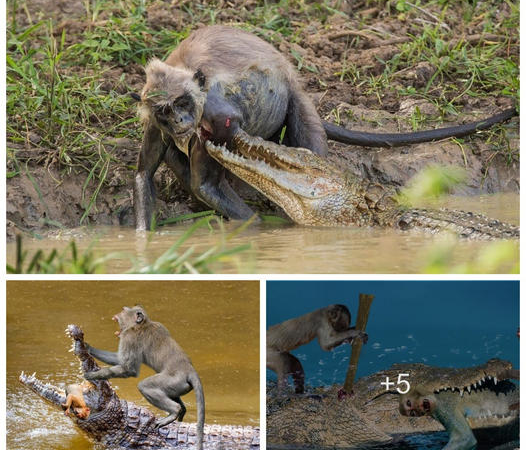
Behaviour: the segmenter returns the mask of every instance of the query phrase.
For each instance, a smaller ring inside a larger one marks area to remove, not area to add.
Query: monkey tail
[[[196,372],[193,372],[189,377],[189,381],[196,394],[197,410],[197,449],[202,450],[203,448],[204,425],[205,419],[205,402],[203,390],[200,378]]]
[[[481,121],[468,123],[463,125],[456,126],[424,131],[405,133],[385,133],[387,134],[361,132],[348,130],[331,123],[324,121],[323,126],[329,139],[352,145],[371,147],[393,147],[411,144],[434,141],[452,137],[462,137],[483,130],[487,129],[496,124],[507,120],[518,114],[516,108],[514,107]]]

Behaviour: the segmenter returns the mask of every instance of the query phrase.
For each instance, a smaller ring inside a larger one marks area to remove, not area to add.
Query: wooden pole
[[[351,394],[357,369],[359,358],[363,344],[361,340],[356,339],[353,343],[351,356],[343,389],[347,393]],[[356,330],[365,331],[368,320],[370,308],[375,295],[365,294],[359,294],[359,306],[356,324]]]

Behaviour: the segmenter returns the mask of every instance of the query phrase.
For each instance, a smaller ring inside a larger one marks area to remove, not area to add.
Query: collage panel
[[[260,290],[258,281],[7,281],[7,449],[138,449],[199,448],[200,424],[204,416],[203,448],[259,449],[260,401]]]
[[[266,434],[268,449],[296,448],[408,449],[519,449],[519,281],[267,281],[267,339]]]
[[[65,8],[62,0],[7,0],[6,185],[6,256],[9,273],[141,274],[255,273],[260,274],[519,273],[520,127],[519,112],[520,0],[226,0],[71,0]]]

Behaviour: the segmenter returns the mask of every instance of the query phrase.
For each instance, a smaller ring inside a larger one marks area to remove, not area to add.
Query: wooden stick
[[[361,340],[356,339],[352,346],[352,351],[344,386],[344,391],[351,394],[357,369],[359,358],[363,344]],[[356,324],[356,330],[365,331],[368,320],[370,308],[375,295],[365,294],[359,294],[359,306]]]

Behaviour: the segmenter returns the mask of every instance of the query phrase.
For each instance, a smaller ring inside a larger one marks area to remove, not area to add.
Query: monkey
[[[344,343],[352,343],[355,338],[367,343],[368,336],[365,332],[357,330],[350,326],[351,320],[351,315],[346,305],[334,304],[272,326],[267,331],[267,367],[278,374],[278,390],[283,391],[287,384],[288,375],[292,375],[296,394],[304,394],[304,386],[305,374],[300,361],[288,352],[317,338],[320,346],[323,350],[328,351]]]
[[[66,402],[62,406],[66,408],[64,414],[68,417],[72,408],[74,413],[79,419],[87,419],[90,414],[90,408],[86,404],[84,398],[84,390],[93,388],[93,384],[85,380],[82,384],[71,384],[66,387]]]
[[[143,230],[150,229],[155,203],[153,176],[163,160],[180,181],[184,189],[225,217],[245,220],[255,214],[231,187],[226,177],[226,170],[206,152],[204,144],[207,139],[217,144],[229,143],[239,128],[249,134],[289,146],[306,148],[322,156],[327,156],[328,148],[327,139],[363,146],[395,146],[461,136],[485,129],[516,114],[515,107],[482,121],[459,126],[406,134],[381,134],[354,132],[321,120],[312,102],[303,90],[293,67],[273,46],[253,34],[231,27],[215,25],[198,29],[183,40],[164,62],[153,58],[146,67],[146,82],[140,94],[131,96],[140,102],[139,110],[144,130],[143,142],[139,153],[133,195],[136,229]]]
[[[470,397],[466,394],[462,397],[458,391],[445,390],[435,394],[428,391],[421,386],[416,386],[407,393],[400,396],[399,403],[399,411],[402,415],[414,417],[429,416],[440,422],[449,434],[449,441],[444,449],[453,450],[471,450],[476,448],[477,440],[467,420],[470,416],[485,415],[487,411],[487,403],[492,401],[491,395],[497,398],[498,394],[489,392],[486,396]],[[498,413],[505,415],[510,411],[519,407],[519,394],[512,382],[507,381],[502,384],[501,392],[512,392],[509,403],[502,405]],[[463,406],[462,401],[469,402]]]
[[[90,355],[110,365],[97,371],[88,372],[84,375],[87,380],[106,380],[110,378],[117,378],[138,377],[142,362],[155,370],[156,374],[139,382],[138,388],[141,393],[151,404],[169,413],[167,417],[157,420],[156,427],[160,428],[176,420],[182,421],[186,412],[186,408],[180,397],[194,389],[196,393],[197,407],[197,431],[198,435],[197,448],[202,450],[205,413],[205,402],[201,381],[188,356],[170,335],[169,331],[161,323],[150,320],[142,306],[138,305],[130,308],[125,306],[122,311],[114,316],[113,320],[117,321],[120,329],[115,333],[119,338],[119,348],[117,353],[97,349],[87,344]]]

